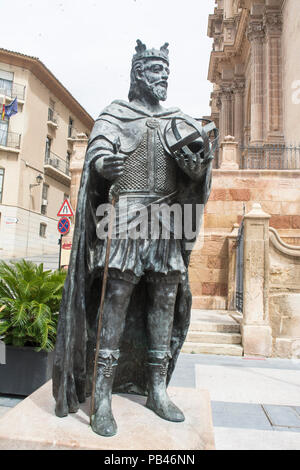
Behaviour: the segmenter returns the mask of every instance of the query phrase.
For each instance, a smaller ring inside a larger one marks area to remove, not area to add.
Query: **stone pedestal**
[[[221,160],[220,169],[225,170],[238,170],[239,168],[238,155],[238,144],[233,136],[226,136],[221,144],[222,154]]]
[[[258,203],[255,203],[251,211],[245,215],[244,222],[245,226],[244,239],[244,270],[243,274],[244,280],[243,320],[242,329],[243,346],[245,355],[256,355],[269,357],[272,353],[272,333],[269,321],[268,301],[269,299],[269,221],[270,215],[266,214]]]
[[[242,328],[243,343],[244,353],[245,356],[257,356],[270,357],[272,354],[272,331],[270,326],[264,325],[243,325]]]
[[[104,450],[108,451],[121,450],[210,450],[214,449],[214,439],[209,395],[207,391],[181,388],[169,388],[169,394],[172,399],[184,412],[186,419],[184,423],[171,423],[160,418],[144,406],[146,399],[140,396],[123,394],[113,395],[113,412],[118,425],[118,435],[109,438],[100,436],[92,431],[89,425],[89,401],[81,406],[79,412],[64,418],[55,417],[54,410],[55,404],[52,395],[52,385],[50,381],[6,414],[0,420],[0,450],[12,449],[17,450],[69,450],[73,449],[84,450]]]

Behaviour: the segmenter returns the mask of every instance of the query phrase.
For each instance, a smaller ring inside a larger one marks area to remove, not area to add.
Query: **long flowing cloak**
[[[175,108],[153,115],[125,101],[115,101],[101,113],[94,126],[89,141],[82,173],[77,205],[73,241],[68,273],[64,287],[60,309],[53,372],[53,392],[56,402],[56,415],[65,416],[70,412],[76,412],[80,402],[84,402],[91,392],[96,332],[96,320],[100,302],[101,286],[101,274],[90,267],[93,256],[95,244],[104,243],[96,237],[96,209],[99,204],[108,202],[110,183],[94,170],[93,163],[104,147],[112,149],[118,136],[121,143],[120,153],[129,153],[137,148],[145,131],[145,121],[150,118],[156,118],[165,123],[172,118],[185,116],[179,109]],[[142,279],[134,290],[128,310],[124,332],[121,339],[120,349],[121,353],[114,383],[114,391],[118,391],[147,394],[147,381],[145,364],[147,351],[146,320],[147,296],[146,284]],[[184,238],[181,242],[183,258],[187,269],[185,279],[179,285],[175,308],[171,344],[172,358],[169,363],[167,381],[169,382],[189,327],[192,301],[188,277],[188,267],[191,250],[186,248]],[[209,164],[202,178],[195,182],[180,170],[177,202],[181,204],[192,204],[193,209],[199,204],[205,205],[209,196],[211,184],[211,164]]]

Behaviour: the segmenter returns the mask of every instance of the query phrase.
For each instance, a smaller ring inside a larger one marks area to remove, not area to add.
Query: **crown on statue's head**
[[[169,44],[167,43],[166,43],[158,49],[147,49],[146,45],[144,44],[138,39],[137,42],[137,46],[135,47],[136,53],[133,57],[132,61],[132,65],[133,64],[139,60],[148,59],[161,59],[165,61],[169,64],[169,52],[168,48]]]

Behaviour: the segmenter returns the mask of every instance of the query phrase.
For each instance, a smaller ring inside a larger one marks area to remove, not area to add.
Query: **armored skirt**
[[[125,199],[123,196],[121,203],[117,203],[113,223],[112,237],[108,265],[111,276],[122,277],[136,284],[144,274],[149,280],[153,274],[160,274],[162,279],[166,276],[177,278],[179,283],[186,270],[182,256],[181,240],[176,237],[176,228],[174,222],[174,214],[162,214],[155,203],[158,198],[126,198],[126,210],[124,204]],[[92,271],[104,270],[107,244],[107,237],[100,220],[97,229],[97,236],[104,239],[96,244],[89,260],[89,264]]]

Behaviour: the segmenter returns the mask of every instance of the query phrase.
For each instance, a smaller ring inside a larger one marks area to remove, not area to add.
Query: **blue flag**
[[[11,104],[7,105],[5,105],[5,116],[9,118],[13,115],[17,113],[18,111],[18,107],[17,96],[12,102]]]

